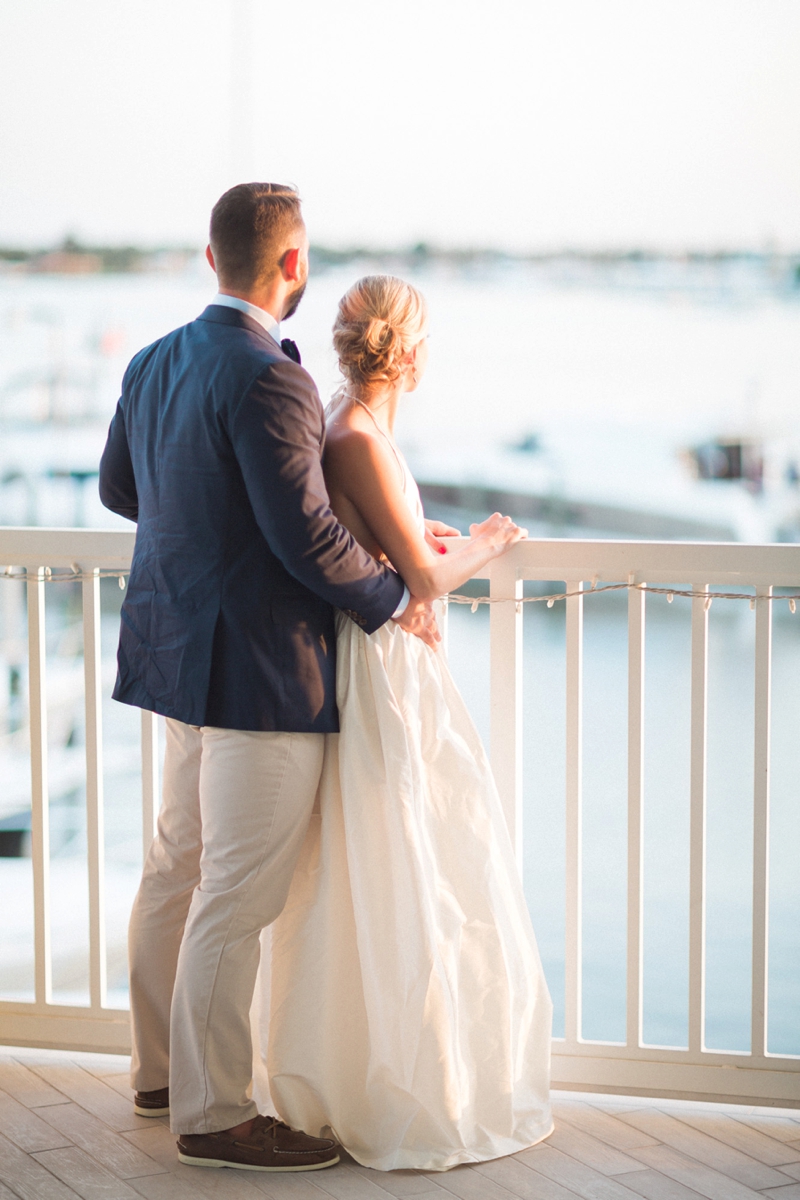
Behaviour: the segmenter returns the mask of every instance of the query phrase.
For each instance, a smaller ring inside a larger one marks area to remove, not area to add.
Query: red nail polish
[[[446,554],[447,552],[445,547],[440,545],[439,550],[440,554]]]

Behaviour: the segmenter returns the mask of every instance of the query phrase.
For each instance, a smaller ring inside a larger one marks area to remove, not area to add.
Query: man
[[[135,1106],[140,1115],[170,1114],[182,1161],[201,1165],[289,1171],[328,1167],[339,1160],[335,1142],[306,1136],[259,1114],[248,1096],[252,1059],[249,1013],[259,958],[259,932],[281,912],[312,809],[327,732],[336,732],[334,605],[371,633],[391,617],[433,646],[439,640],[430,606],[409,596],[397,574],[376,562],[359,547],[330,511],[321,469],[324,423],[319,396],[292,343],[279,341],[279,323],[296,311],[308,275],[308,241],[296,192],[275,184],[246,184],[225,192],[212,211],[208,259],[218,276],[219,294],[199,318],[140,352],[128,367],[100,467],[100,493],[105,506],[139,523],[122,621],[115,698],[167,717],[163,805],[130,923],[130,968]]]

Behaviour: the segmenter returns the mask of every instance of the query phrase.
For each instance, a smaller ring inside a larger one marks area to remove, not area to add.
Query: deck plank
[[[388,1200],[389,1193],[370,1178],[350,1170],[345,1164],[313,1173],[313,1184],[327,1196],[333,1197],[337,1200]],[[427,1191],[436,1193],[434,1186],[429,1184]],[[382,1174],[374,1171],[375,1175]]]
[[[78,1147],[73,1146],[68,1148],[39,1152],[31,1156],[38,1162],[70,1188],[84,1200],[137,1200],[137,1196],[130,1186],[103,1167]]]
[[[162,1121],[150,1119],[147,1127],[123,1133],[122,1138],[165,1169],[169,1171],[176,1171],[180,1165],[176,1143],[176,1137]]]
[[[38,1115],[4,1092],[0,1091],[0,1130],[21,1149],[27,1152],[31,1152],[69,1146],[71,1141],[48,1124]],[[52,1107],[59,1108],[64,1106],[58,1105]]]
[[[744,1153],[768,1166],[776,1167],[800,1161],[800,1152],[787,1143],[774,1138],[724,1114],[676,1110],[673,1115],[676,1119]]]
[[[782,1115],[773,1115],[761,1113],[750,1113],[746,1111],[740,1113],[731,1113],[734,1119],[775,1139],[789,1143],[796,1142],[800,1145],[800,1120]]]
[[[636,1194],[626,1187],[622,1180],[611,1178],[576,1160],[554,1147],[545,1143],[515,1155],[517,1160],[586,1200],[634,1200]]]
[[[311,1173],[284,1173],[280,1174],[262,1173],[254,1173],[248,1178],[260,1191],[261,1195],[265,1195],[271,1200],[326,1200],[327,1193],[315,1186],[314,1182],[321,1173],[312,1171]],[[339,1167],[325,1169],[322,1174],[329,1170],[338,1171]],[[387,1200],[388,1194],[384,1194],[382,1200]]]
[[[800,1184],[797,1183],[784,1187],[769,1189],[761,1194],[770,1198],[770,1200],[800,1200]]]
[[[4,1183],[0,1182],[0,1200],[19,1200],[18,1194],[11,1191]]]
[[[123,1179],[163,1172],[167,1169],[123,1137],[115,1133],[102,1121],[76,1104],[70,1103],[43,1110],[44,1119],[72,1143],[82,1149],[109,1171]]]
[[[69,1098],[48,1084],[25,1065],[12,1058],[1,1057],[0,1062],[0,1089],[28,1108],[67,1103]]]
[[[661,1142],[718,1171],[755,1191],[781,1185],[785,1180],[774,1168],[766,1166],[748,1155],[687,1124],[666,1112],[651,1109],[623,1115],[620,1119],[651,1135]]]
[[[646,1200],[703,1200],[701,1194],[685,1185],[654,1170],[646,1170],[626,1176],[626,1185]]]
[[[433,1181],[430,1176],[413,1170],[377,1171],[358,1164],[348,1156],[342,1159],[342,1165],[348,1170],[367,1179],[395,1198],[430,1196],[438,1196],[438,1200],[446,1200],[445,1193],[438,1183]]]
[[[547,1145],[561,1151],[580,1162],[606,1175],[615,1176],[641,1169],[641,1164],[620,1150],[610,1146],[589,1133],[575,1127],[562,1120],[547,1141]]]
[[[520,1194],[511,1191],[505,1186],[489,1176],[479,1172],[468,1165],[459,1165],[445,1172],[425,1172],[425,1177],[439,1186],[443,1193],[458,1197],[462,1200],[511,1200]]]
[[[113,1089],[84,1070],[76,1063],[49,1064],[35,1061],[31,1066],[37,1075],[77,1104],[91,1113],[117,1132],[123,1132],[139,1128],[151,1119],[138,1117],[134,1112],[132,1096],[127,1102]]]
[[[146,1200],[202,1200],[207,1197],[211,1200],[259,1200],[263,1193],[249,1183],[250,1173],[233,1171],[225,1169],[215,1170],[204,1168],[194,1168],[186,1166],[173,1173],[141,1177],[130,1181],[131,1186]],[[317,1192],[313,1200],[322,1200],[322,1194]]]
[[[133,1104],[134,1091],[130,1083],[129,1075],[120,1073],[119,1074],[103,1075],[97,1075],[98,1079],[113,1090],[131,1105]]]
[[[477,1174],[485,1176],[504,1187],[514,1196],[524,1200],[575,1200],[576,1194],[559,1183],[540,1174],[512,1156],[474,1165],[472,1169]]]
[[[586,1103],[560,1101],[552,1105],[558,1126],[563,1121],[622,1151],[642,1146],[658,1144],[657,1140],[618,1119],[617,1116]]]
[[[0,1134],[0,1179],[13,1193],[16,1200],[76,1200],[77,1193],[58,1179],[44,1166]]]
[[[745,1185],[726,1174],[692,1158],[671,1146],[662,1145],[655,1147],[646,1147],[635,1150],[631,1153],[649,1167],[697,1192],[708,1200],[757,1200],[761,1193]]]

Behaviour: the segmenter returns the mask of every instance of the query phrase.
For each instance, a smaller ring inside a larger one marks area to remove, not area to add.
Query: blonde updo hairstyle
[[[394,276],[372,275],[361,279],[351,287],[341,300],[333,330],[333,343],[345,380],[357,390],[368,392],[381,383],[394,383],[402,372],[402,359],[425,335],[428,321],[427,306],[422,294],[410,284]]]

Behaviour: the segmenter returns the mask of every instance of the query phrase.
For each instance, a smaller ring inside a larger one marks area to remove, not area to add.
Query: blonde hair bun
[[[401,359],[424,336],[427,325],[427,306],[421,293],[409,283],[394,276],[375,275],[362,278],[342,297],[333,329],[333,341],[342,373],[348,382],[366,388],[382,382],[392,383],[401,374]]]

